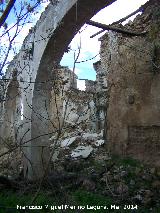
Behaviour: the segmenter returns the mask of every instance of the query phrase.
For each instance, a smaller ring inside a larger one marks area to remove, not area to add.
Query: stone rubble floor
[[[137,205],[138,210],[123,210],[120,212],[153,212],[157,213],[160,212],[160,168],[145,165],[137,160],[130,158],[121,158],[117,156],[110,156],[106,151],[106,145],[103,139],[103,130],[99,133],[85,132],[78,128],[77,131],[65,133],[57,141],[55,136],[50,139],[50,147],[51,151],[55,149],[52,159],[51,171],[42,184],[40,192],[40,202],[37,197],[37,203],[46,203],[46,200],[51,203],[59,204],[92,205],[110,206],[115,204],[120,206],[129,205]],[[24,181],[21,176],[15,176],[13,172],[7,177],[7,171],[5,169],[1,171],[0,182],[0,206],[3,205],[13,206],[12,199],[16,202],[28,203],[34,195],[37,190],[39,183]],[[79,212],[96,212],[89,210],[84,211],[76,211]],[[107,212],[102,210],[95,210],[101,212]],[[6,176],[6,182],[2,177]],[[0,207],[0,213],[6,211],[1,211]],[[66,212],[74,212],[69,210]],[[6,196],[8,201],[5,201]]]

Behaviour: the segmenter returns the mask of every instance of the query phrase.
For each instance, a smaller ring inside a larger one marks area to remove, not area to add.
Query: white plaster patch
[[[94,140],[98,139],[99,135],[96,133],[85,133],[83,136],[84,139],[87,140]]]
[[[99,147],[100,146],[104,144],[104,140],[100,139],[101,140],[97,140],[95,143],[95,146]]]
[[[52,158],[52,162],[56,162],[58,159],[59,152],[60,151],[56,150],[53,155]]]
[[[53,135],[50,139],[49,137],[49,141],[52,141],[57,139],[57,134]]]
[[[92,146],[79,146],[74,150],[72,152],[71,157],[76,158],[78,157],[87,158],[93,150]]]
[[[72,137],[64,140],[62,141],[61,142],[61,147],[66,147],[71,145],[77,138],[77,135],[76,137]]]
[[[99,134],[100,137],[102,138],[104,134],[104,130],[103,128]]]

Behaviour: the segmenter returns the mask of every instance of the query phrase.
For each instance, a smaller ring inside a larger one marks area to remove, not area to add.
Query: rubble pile
[[[0,163],[0,176],[4,176],[12,178],[20,177],[19,176],[23,169],[22,162],[22,153],[20,149],[16,149],[12,152],[9,152],[10,149],[6,146],[4,146],[4,147],[0,149],[1,160]],[[6,153],[8,154],[3,154]]]
[[[50,144],[51,149],[55,149],[55,153],[53,154],[52,161],[56,163],[57,162],[64,161],[68,159],[73,160],[71,161],[82,159],[86,159],[90,157],[90,156],[95,157],[97,154],[100,147],[104,149],[105,142],[103,138],[103,130],[99,133],[86,132],[80,128],[76,130],[71,132],[66,132],[61,136],[57,139],[56,136],[51,137],[50,139],[51,145]]]
[[[160,193],[160,171],[158,167],[151,167],[129,157],[123,158],[116,156],[110,156],[109,153],[106,153],[105,142],[103,139],[103,131],[100,133],[96,133],[86,132],[80,129],[73,132],[66,133],[57,140],[58,146],[56,148],[54,143],[56,140],[54,137],[50,138],[51,144],[51,150],[55,149],[52,161],[55,170],[61,179],[62,175],[64,180],[60,182],[61,186],[68,190],[80,189],[107,197],[109,196],[117,205],[127,204],[131,203],[138,206],[139,211],[142,209],[146,209],[151,212],[158,208],[160,202],[158,194]],[[71,183],[68,179],[68,177],[72,178]]]

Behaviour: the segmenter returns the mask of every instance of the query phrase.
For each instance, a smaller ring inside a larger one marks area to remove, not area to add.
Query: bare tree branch
[[[10,12],[16,1],[17,0],[10,0],[5,10],[0,18],[0,27],[2,27],[2,26],[6,20]]]

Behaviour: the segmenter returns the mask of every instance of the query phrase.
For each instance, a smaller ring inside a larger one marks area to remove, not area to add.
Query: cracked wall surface
[[[42,177],[46,167],[50,156],[49,143],[49,138],[63,126],[71,128],[75,128],[100,133],[103,127],[108,149],[113,153],[132,156],[159,165],[160,141],[160,102],[159,69],[160,48],[159,39],[160,13],[159,2],[156,0],[152,0],[144,6],[142,15],[138,15],[134,21],[127,24],[124,27],[131,30],[147,31],[146,35],[133,37],[111,32],[104,35],[101,39],[100,61],[93,64],[97,74],[96,82],[86,80],[86,91],[78,91],[76,84],[76,76],[67,68],[59,66],[62,55],[79,28],[98,11],[103,7],[113,2],[104,0],[72,1],[63,0],[49,6],[43,14],[35,27],[31,29],[29,34],[26,38],[20,52],[11,63],[5,76],[5,92],[1,97],[5,99],[2,105],[1,131],[1,135],[5,136],[11,134],[19,141],[23,144],[24,160],[24,175],[30,179]],[[10,127],[4,122],[9,114],[9,123],[16,129],[13,131],[8,131]],[[13,101],[10,97],[7,103],[7,97],[16,95]],[[78,11],[77,18],[75,20],[75,12]],[[10,89],[14,83],[15,88]],[[8,132],[4,133],[6,128]]]
[[[113,153],[132,156],[157,165],[160,165],[159,154],[160,156],[160,77],[159,60],[160,56],[159,45],[160,33],[159,35],[160,13],[160,9],[159,2],[155,0],[152,0],[145,4],[142,15],[138,15],[134,21],[124,26],[128,29],[133,30],[147,31],[147,34],[143,36],[137,36],[131,37],[120,34],[114,32],[110,32],[104,35],[101,39],[101,65],[107,74],[108,105],[107,112],[107,134],[108,146],[111,152]]]
[[[30,32],[24,41],[20,52],[15,57],[11,63],[5,76],[6,82],[6,92],[12,79],[12,75],[15,70],[19,85],[20,100],[22,108],[21,125],[20,123],[21,131],[18,137],[21,144],[24,144],[23,149],[26,160],[24,171],[25,174],[29,179],[42,177],[49,158],[49,150],[48,145],[50,122],[49,123],[50,102],[52,83],[52,77],[54,76],[54,72],[70,42],[74,36],[85,22],[87,21],[101,9],[106,6],[114,2],[114,0],[86,0],[88,1],[80,0],[62,0],[53,2],[53,4],[49,4],[44,13],[42,14],[40,19],[35,26],[30,31]],[[5,109],[3,112],[3,117],[5,117]],[[4,136],[4,131],[2,130],[2,136]],[[4,97],[6,98],[7,91]]]

